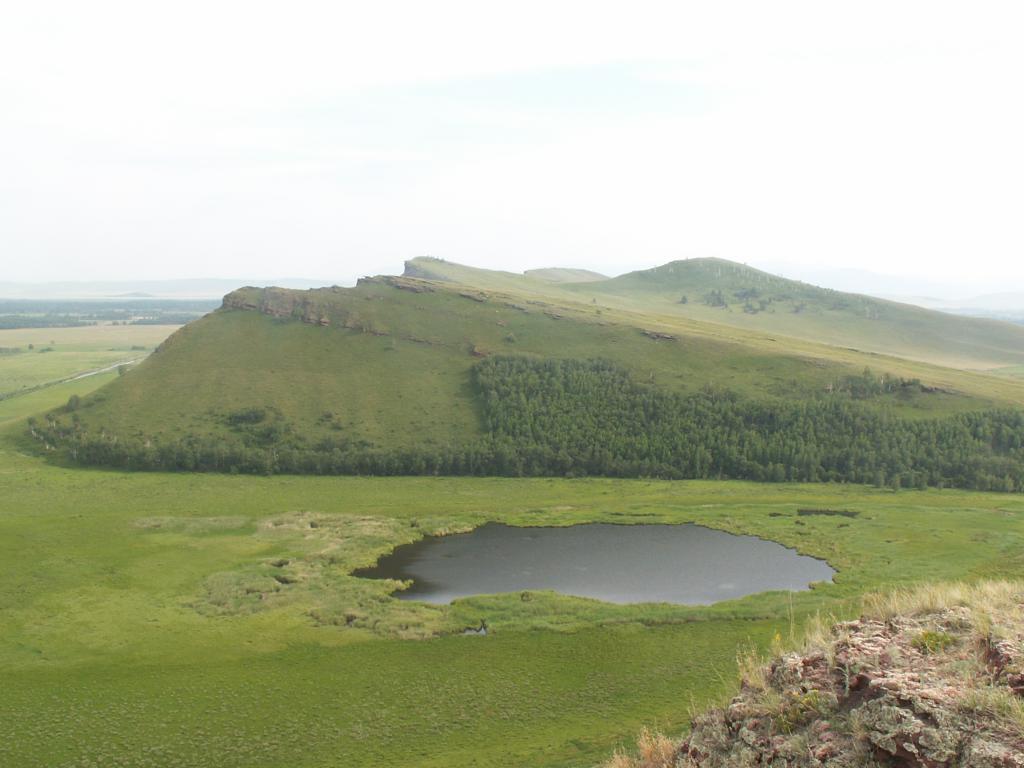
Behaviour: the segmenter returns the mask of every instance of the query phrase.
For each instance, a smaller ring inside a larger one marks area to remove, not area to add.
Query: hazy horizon
[[[402,274],[403,263],[398,268],[338,277],[305,277],[293,275],[261,276],[245,275],[213,277],[187,277],[160,279],[64,280],[29,282],[0,280],[0,300],[32,299],[38,300],[130,298],[132,293],[152,294],[152,298],[218,298],[227,292],[243,285],[268,286],[302,289],[334,285],[353,286],[359,278],[376,274]],[[982,299],[994,309],[1024,311],[1024,290],[1009,290],[998,282],[969,285],[931,280],[919,275],[893,275],[858,269],[751,263],[751,267],[779,276],[845,292],[863,294],[911,303],[930,308],[969,308],[974,299]],[[552,268],[592,269],[584,265],[556,264],[546,265]],[[649,264],[637,269],[650,269],[661,265]],[[623,273],[604,273],[609,278]]]

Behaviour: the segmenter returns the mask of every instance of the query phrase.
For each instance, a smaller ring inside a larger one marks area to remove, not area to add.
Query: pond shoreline
[[[703,606],[764,592],[781,590],[804,591],[821,582],[831,583],[837,571],[825,559],[803,554],[794,548],[753,534],[731,532],[698,523],[650,523],[592,522],[561,526],[513,525],[491,520],[468,531],[424,536],[414,542],[400,545],[379,557],[374,565],[353,570],[352,577],[390,580],[403,584],[392,593],[397,599],[446,604],[470,596],[522,592],[524,601],[529,592],[550,590],[560,594],[618,604],[660,603]]]

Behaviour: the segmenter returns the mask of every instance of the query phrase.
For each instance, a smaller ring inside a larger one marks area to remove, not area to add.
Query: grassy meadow
[[[0,428],[23,420],[30,416],[42,413],[63,405],[73,394],[81,397],[94,391],[118,377],[117,370],[113,370],[48,386],[33,389],[28,392],[0,400]]]
[[[0,449],[0,613],[0,668],[5,685],[0,707],[0,764],[24,766],[228,766],[517,765],[584,766],[596,763],[647,723],[672,733],[684,729],[690,709],[721,699],[734,688],[737,648],[766,648],[777,633],[788,639],[812,612],[851,612],[863,592],[891,584],[1024,573],[1024,498],[950,491],[887,491],[847,486],[605,480],[426,478],[375,479],[123,473],[59,468],[19,451],[17,422],[4,427]],[[520,525],[560,525],[582,522],[691,522],[768,537],[830,562],[839,572],[834,582],[802,593],[770,593],[708,607],[649,605],[619,606],[543,593],[475,597],[444,607],[399,601],[387,594],[388,584],[351,578],[349,570],[425,533],[466,529],[489,519]],[[798,516],[805,506],[857,511],[857,517]],[[494,630],[485,638],[457,634],[482,619]]]
[[[0,398],[23,394],[27,391],[67,379],[80,374],[119,364],[137,361],[145,356],[179,326],[153,325],[96,325],[88,326],[51,328],[0,329],[0,348],[11,351],[0,355]]]

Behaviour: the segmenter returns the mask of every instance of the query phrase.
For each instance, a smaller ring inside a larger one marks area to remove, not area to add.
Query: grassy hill
[[[868,353],[861,361],[879,355],[932,364],[941,368],[1011,374],[1024,364],[1024,326],[1007,322],[954,315],[905,304],[823,288],[776,276],[735,262],[714,258],[688,259],[603,280],[597,273],[587,273],[584,279],[570,280],[573,270],[530,270],[522,274],[479,269],[423,256],[406,263],[406,276],[459,284],[487,291],[535,295],[558,305],[591,305],[635,325],[663,323],[683,331],[759,345],[767,341],[781,345],[786,351],[854,363],[858,356],[845,356],[845,352]],[[533,279],[540,274],[551,275],[542,281]],[[821,346],[837,348],[825,352]]]
[[[668,399],[641,405],[648,392],[683,397],[709,390],[731,392],[743,402],[812,404],[815,413],[787,412],[791,430],[805,419],[841,418],[822,411],[823,403],[856,401],[857,409],[917,420],[1024,403],[1024,382],[779,335],[687,315],[664,298],[693,283],[690,267],[680,278],[677,264],[609,280],[562,285],[512,273],[474,269],[433,259],[419,259],[407,265],[406,276],[363,279],[355,288],[334,287],[304,291],[275,288],[243,288],[226,296],[222,308],[178,331],[139,367],[69,409],[60,428],[144,446],[191,438],[216,441],[241,440],[253,449],[273,453],[277,447],[300,447],[304,451],[461,451],[479,439],[496,435],[534,434],[529,423],[511,425],[508,418],[532,420],[550,430],[584,416],[587,402],[570,398],[542,414],[487,405],[476,372],[485,358],[524,357],[530,360],[604,360],[612,366],[608,386],[623,375],[619,429],[640,429],[631,413],[649,414],[651,408],[668,409],[664,418],[695,429],[711,429],[703,414],[688,416],[694,406]],[[863,307],[885,303],[841,294],[765,276],[761,293],[779,307],[787,303],[864,302]],[[712,284],[716,265],[702,261],[699,274],[722,294],[734,295],[752,276],[739,265],[721,265],[723,278]],[[537,390],[530,378],[549,373],[516,369],[520,379],[512,389],[525,404]],[[965,339],[977,330],[973,319],[938,316]],[[546,385],[581,389],[584,374],[558,369],[564,380]],[[748,409],[715,418],[723,431],[736,418],[764,421]],[[914,310],[895,305],[891,316],[876,328],[898,326]],[[586,386],[601,391],[600,374],[586,373]],[[557,444],[536,449],[558,453]],[[579,434],[575,443],[594,441]]]
[[[603,280],[595,272],[573,281],[571,270],[534,270],[519,274],[478,269],[431,258],[418,258],[406,263],[406,276],[457,283],[489,290],[537,293],[560,303],[587,302],[670,322],[686,319],[850,349],[931,363],[939,366],[982,371],[1019,366],[1024,362],[1024,326],[1003,321],[954,315],[900,303],[827,289],[773,275],[735,262],[713,258],[688,259]]]
[[[958,316],[856,294],[845,293],[783,278],[730,261],[709,258],[677,261],[652,269],[633,272],[603,281],[578,282],[561,286],[579,295],[623,306],[780,334],[833,345],[908,358],[959,368],[984,370],[1020,364],[1024,356],[1024,327],[1005,322]]]
[[[229,296],[225,307],[173,335],[146,363],[106,389],[79,412],[86,422],[126,435],[170,436],[196,432],[230,433],[229,414],[247,408],[273,408],[278,418],[304,433],[330,437],[341,433],[379,445],[446,444],[480,434],[479,412],[469,384],[471,368],[484,357],[495,353],[610,358],[667,387],[692,391],[712,378],[741,391],[786,394],[823,389],[831,379],[859,368],[760,351],[743,344],[699,337],[670,341],[647,338],[637,326],[601,321],[599,315],[546,305],[512,304],[502,299],[485,299],[436,286],[418,293],[396,287],[407,283],[367,282],[352,290],[298,292],[243,290]],[[306,320],[293,317],[289,301],[303,301]],[[239,308],[259,303],[259,309]]]
[[[484,357],[497,354],[612,360],[659,387],[691,392],[710,382],[750,396],[801,399],[826,390],[831,383],[869,367],[895,376],[916,377],[943,391],[907,400],[892,398],[893,405],[908,412],[942,412],[1024,400],[1024,387],[1015,382],[799,342],[785,343],[720,326],[647,316],[580,303],[533,298],[522,290],[501,293],[492,288],[522,277],[487,272],[486,290],[468,291],[451,283],[398,278],[367,279],[354,289],[333,288],[304,291],[246,288],[226,296],[223,308],[175,333],[146,363],[104,390],[82,417],[120,433],[149,434],[228,429],[217,417],[242,408],[270,406],[301,429],[330,434],[340,427],[357,438],[383,444],[446,442],[478,432],[478,414],[468,385],[470,369]],[[465,282],[469,267],[450,270]]]

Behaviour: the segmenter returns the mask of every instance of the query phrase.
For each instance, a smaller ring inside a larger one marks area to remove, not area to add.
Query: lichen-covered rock
[[[883,695],[878,699],[866,702],[858,711],[859,722],[868,740],[875,748],[876,754],[896,758],[903,764],[928,766],[928,767],[949,765],[959,752],[964,738],[949,717],[943,717],[941,709],[933,708],[936,724],[931,726],[925,712],[920,712],[919,702],[911,693],[905,698]]]
[[[995,743],[979,737],[972,740],[964,754],[962,764],[966,768],[1024,768],[1024,754],[1019,750],[1005,744]]]
[[[997,581],[972,587],[930,588],[925,597],[902,596],[901,611],[884,610],[858,620],[836,624],[804,652],[781,656],[746,682],[728,706],[702,714],[693,721],[690,733],[662,763],[639,762],[620,754],[611,765],[650,768],[685,766],[689,768],[860,768],[877,765],[898,768],[1024,768],[1024,585]]]

